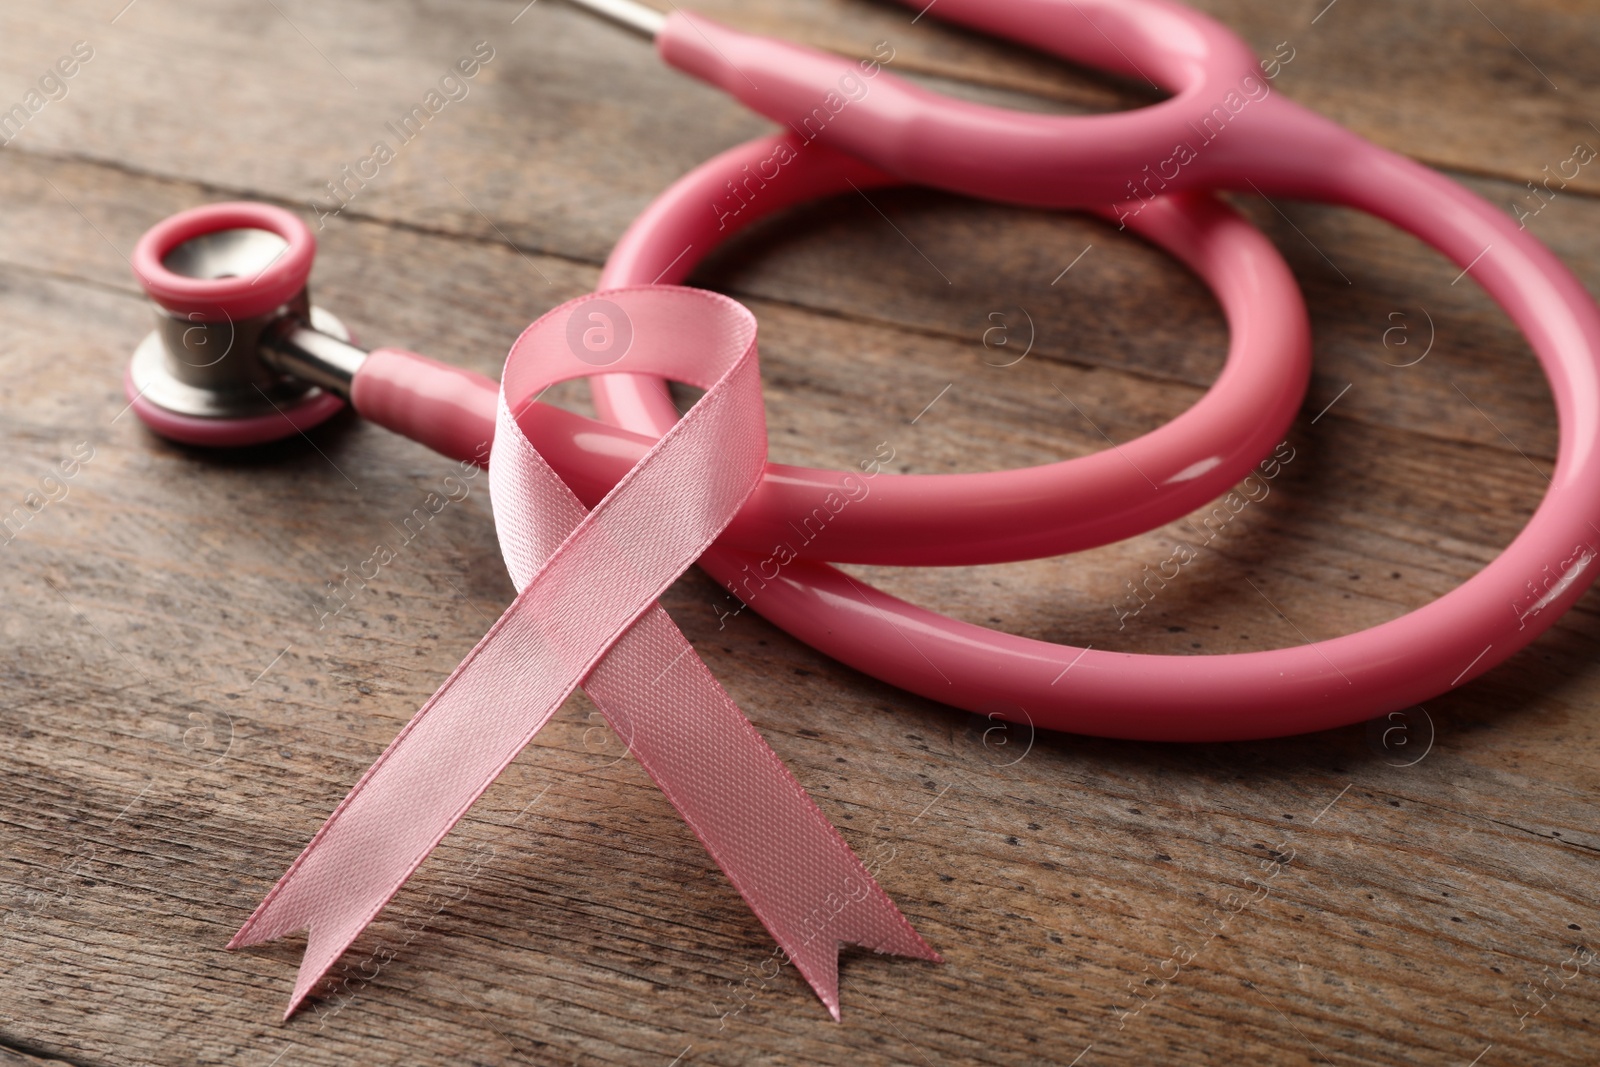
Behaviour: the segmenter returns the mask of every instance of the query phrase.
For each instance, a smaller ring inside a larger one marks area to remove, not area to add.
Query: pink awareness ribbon
[[[458,820],[580,684],[837,1020],[839,942],[939,961],[705,666],[656,600],[720,534],[761,479],[768,450],[752,314],[741,305],[714,292],[649,285],[594,293],[557,307],[532,324],[513,345],[503,373],[489,471],[497,534],[518,596],[343,800],[227,947],[242,948],[310,927],[286,1020]],[[545,387],[603,369],[656,375],[704,388],[704,395],[590,511],[525,438],[516,418]]]

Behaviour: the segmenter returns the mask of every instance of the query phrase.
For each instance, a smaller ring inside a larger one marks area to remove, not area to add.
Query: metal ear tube
[[[260,338],[259,351],[262,364],[289,378],[327,391],[349,400],[355,375],[367,359],[368,351],[350,341],[348,331],[332,313],[313,307],[306,319],[291,315],[273,322]]]

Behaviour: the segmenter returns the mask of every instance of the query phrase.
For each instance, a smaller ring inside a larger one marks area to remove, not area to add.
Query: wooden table
[[[716,586],[692,571],[665,602],[710,667],[857,850],[882,858],[881,881],[947,962],[941,967],[847,951],[839,1026],[790,969],[771,974],[767,934],[580,695],[502,777],[353,949],[313,1007],[280,1025],[302,940],[230,954],[222,947],[323,818],[511,597],[482,489],[433,518],[340,615],[318,626],[327,586],[385,542],[452,467],[419,447],[346,417],[299,441],[234,456],[187,451],[153,438],[124,407],[121,370],[151,318],[124,261],[139,233],[169,212],[242,196],[325,214],[314,294],[375,343],[400,343],[491,374],[526,322],[593,285],[609,245],[653,194],[704,157],[766,128],[731,102],[663,67],[638,41],[550,0],[378,3],[33,0],[0,8],[0,108],[10,107],[81,40],[92,53],[0,154],[1,511],[16,517],[3,543],[5,693],[0,752],[0,1062],[22,1064],[1067,1063],[1592,1064],[1600,1060],[1600,960],[1595,960],[1600,616],[1593,594],[1529,649],[1468,687],[1379,725],[1251,744],[1174,746],[1013,732],[1000,747],[986,720],[909,696],[827,661],[749,612],[719,626]],[[1318,366],[1283,477],[1157,600],[1118,631],[1124,581],[1169,555],[1175,527],[1069,559],[921,573],[855,569],[905,596],[1015,633],[1106,648],[1190,655],[1281,647],[1387,621],[1455,587],[1511,540],[1541,497],[1556,441],[1550,397],[1522,338],[1486,297],[1432,250],[1350,211],[1240,198],[1292,264],[1312,308]],[[899,471],[987,470],[1091,452],[1153,428],[1194,402],[1221,366],[1226,330],[1204,287],[1159,253],[1098,222],[905,190],[820,204],[764,226],[696,275],[758,313],[775,459],[850,466],[888,441]],[[1591,0],[1204,0],[1262,54],[1289,51],[1275,88],[1511,207],[1584,144],[1600,148],[1600,19]],[[888,40],[896,69],[973,98],[1075,112],[1135,106],[1151,96],[866,0],[712,0],[706,13],[857,56]],[[1587,165],[1528,222],[1593,289],[1600,284],[1600,165]],[[494,58],[335,215],[327,189],[482,40]],[[1029,358],[1001,368],[984,331],[1034,321]]]

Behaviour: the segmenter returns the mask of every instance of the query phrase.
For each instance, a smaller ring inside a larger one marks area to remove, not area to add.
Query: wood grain
[[[691,571],[665,602],[707,663],[947,962],[936,967],[846,952],[843,1025],[833,1025],[792,971],[770,972],[766,934],[581,695],[519,757],[352,951],[312,1009],[278,1023],[302,946],[297,938],[233,955],[221,947],[328,812],[510,598],[482,485],[436,518],[346,610],[319,629],[324,584],[384,540],[452,465],[350,417],[299,441],[224,457],[157,441],[122,409],[120,370],[150,320],[123,258],[144,228],[173,210],[234,195],[305,205],[478,39],[497,49],[475,84],[323,229],[314,293],[374,343],[402,343],[490,374],[528,320],[592,286],[607,248],[639,207],[681,171],[763,126],[616,32],[553,3],[275,5],[75,2],[0,9],[0,101],[17,96],[78,39],[96,55],[2,154],[0,501],[9,512],[82,441],[94,455],[1,551],[5,687],[0,706],[0,1064],[1080,1063],[1591,1064],[1600,1056],[1595,897],[1600,621],[1592,594],[1531,648],[1475,683],[1392,722],[1251,745],[1141,745],[1013,730],[900,693],[822,658],[748,612],[719,627],[714,584]],[[1139,651],[1192,655],[1277,647],[1380,623],[1457,586],[1510,541],[1539,501],[1556,447],[1548,390],[1507,318],[1435,254],[1375,222],[1332,208],[1238,199],[1294,266],[1313,311],[1318,367],[1284,477],[1158,600],[1120,631],[1113,607],[1123,580],[1170,552],[1171,529],[1061,560],[932,571],[857,568],[897,593],[1018,634]],[[1227,331],[1203,286],[1155,251],[1098,223],[906,190],[816,205],[765,225],[705,266],[696,281],[740,296],[759,316],[774,457],[844,466],[889,440],[903,471],[984,470],[1091,452],[1156,427],[1196,400],[1222,363]],[[1577,0],[1379,5],[1206,0],[1261,51],[1292,41],[1283,91],[1508,203],[1600,113],[1592,63],[1600,22]],[[860,0],[707,4],[726,21],[852,53],[892,38],[901,68],[973,97],[1070,110],[1114,110],[1150,95]],[[1531,224],[1591,287],[1600,286],[1600,171],[1586,172]],[[1029,358],[999,369],[980,340],[993,318],[1025,309],[1038,325]]]

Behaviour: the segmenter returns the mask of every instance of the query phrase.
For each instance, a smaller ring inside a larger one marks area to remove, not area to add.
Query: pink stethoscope
[[[797,543],[789,523],[860,482],[860,473],[768,465],[764,481],[699,565],[768,620],[842,662],[926,698],[1047,728],[1112,737],[1196,741],[1269,737],[1325,729],[1408,707],[1475,678],[1528,644],[1589,588],[1600,546],[1600,313],[1580,283],[1544,246],[1479,197],[1425,167],[1374,145],[1270,91],[1245,43],[1209,17],[1164,0],[936,0],[925,13],[1163,87],[1172,98],[1127,114],[1063,117],[1020,113],[942,98],[878,67],[735,31],[681,10],[665,17],[626,0],[580,0],[652,37],[665,61],[723,90],[789,130],[728,150],[675,182],[622,235],[598,288],[679,284],[708,252],[763,215],[838,192],[912,182],[1011,204],[1093,210],[1165,248],[1206,280],[1222,304],[1233,336],[1225,368],[1211,390],[1180,418],[1115,450],[1043,466],[981,475],[889,475],[872,481],[870,504],[842,509],[813,541]],[[887,595],[825,563],[964,565],[1020,560],[1102,545],[1175,520],[1237,485],[1282,441],[1309,383],[1310,338],[1303,302],[1287,267],[1263,236],[1203,190],[1235,189],[1357,207],[1424,239],[1483,285],[1525,333],[1549,380],[1559,416],[1559,455],[1547,494],[1523,533],[1472,580],[1409,615],[1359,633],[1274,651],[1212,656],[1156,656],[1056,645],[966,624]],[[494,430],[496,383],[406,351],[358,349],[337,319],[309,305],[305,292],[316,242],[302,220],[274,206],[229,203],[189,211],[160,222],[139,241],[133,267],[162,311],[125,377],[133,409],[160,435],[199,446],[240,446],[281,438],[321,423],[348,402],[363,416],[458,459],[480,458]],[[679,417],[660,377],[597,371],[591,381],[599,422],[537,403],[517,418],[529,440],[586,504],[595,504]],[[761,568],[776,541],[789,541],[798,557],[772,574]],[[737,188],[752,192],[735,213],[720,207]]]

